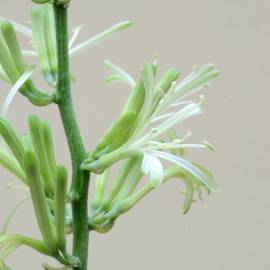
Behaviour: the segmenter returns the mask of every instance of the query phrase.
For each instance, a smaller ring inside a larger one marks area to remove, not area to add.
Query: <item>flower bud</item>
[[[135,87],[128,100],[124,108],[123,113],[124,113],[128,111],[134,111],[138,115],[142,108],[144,102],[145,96],[145,91],[144,86],[142,80],[142,78],[140,78],[137,82]]]
[[[21,53],[19,49],[16,37],[11,23],[7,21],[1,21],[0,24],[0,63],[6,75],[11,82],[14,83],[17,81],[20,76],[20,70],[22,70],[24,63],[23,65]],[[24,68],[23,73],[25,70]]]
[[[31,17],[33,34],[34,45],[37,51],[42,73],[44,78],[50,86],[55,86],[57,81],[57,67],[58,69],[57,60],[57,49],[56,38],[55,23],[52,5],[48,4],[43,6],[33,8],[31,13]]]
[[[7,120],[3,118],[1,118],[0,121],[0,133],[18,161],[22,166],[23,162],[23,158],[24,148],[20,139],[17,135],[15,131]]]
[[[130,136],[132,132],[132,127],[134,126],[137,114],[133,111],[129,112],[125,113],[109,128],[100,141],[96,149],[92,155],[94,156],[92,157],[97,157],[101,155],[101,154],[108,153],[118,148],[126,142]]]
[[[96,179],[95,191],[94,192],[92,204],[92,209],[94,210],[98,209],[101,205],[101,204],[105,190],[107,179],[108,181],[108,170],[107,170],[102,174],[97,176]]]
[[[35,151],[39,162],[40,170],[46,189],[46,190],[51,196],[54,192],[54,186],[53,182],[54,178],[53,172],[50,167],[48,157],[47,151],[42,132],[42,124],[39,118],[35,115],[31,115],[29,118],[29,126],[31,138],[34,148]]]
[[[177,81],[180,75],[180,70],[176,68],[172,68],[165,72],[165,73],[161,78],[156,87],[157,91],[159,89],[163,90],[166,95],[167,92],[170,88],[173,82]]]
[[[30,191],[37,220],[41,233],[45,243],[52,252],[56,251],[55,238],[55,229],[52,223],[50,216],[49,208],[46,201],[45,192],[41,178],[39,166],[37,156],[32,150],[27,150],[24,154],[24,168],[26,175],[28,179]]]
[[[67,172],[66,168],[62,166],[58,166],[57,169],[57,173],[55,187],[55,199],[54,197],[55,205],[55,216],[56,236],[58,248],[63,251],[65,248],[66,243],[65,230],[65,217],[66,211],[67,189]]]
[[[147,64],[141,73],[141,77],[136,84],[133,91],[130,96],[119,118],[106,132],[98,144],[95,151],[91,155],[94,159],[98,158],[102,155],[109,153],[117,149],[127,142],[132,135],[137,124],[137,120],[144,105],[145,99],[145,89],[143,81],[144,74],[143,73],[147,67],[151,69],[155,67],[151,64]]]
[[[43,121],[41,124],[41,129],[42,135],[44,142],[48,163],[49,168],[54,176],[55,172],[56,174],[56,168],[57,166],[55,156],[53,140],[50,126],[48,122]]]
[[[5,39],[6,43],[8,46],[9,50],[13,57],[14,63],[16,65],[17,69],[19,72],[21,74],[25,72],[25,68],[26,66],[23,59],[21,52],[16,35],[13,27],[11,23],[7,21],[3,21],[1,24],[1,29],[3,36]]]

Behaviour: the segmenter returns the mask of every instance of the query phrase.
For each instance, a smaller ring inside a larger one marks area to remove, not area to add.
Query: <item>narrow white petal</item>
[[[169,129],[174,127],[177,124],[187,119],[188,118],[202,113],[202,110],[199,104],[195,103],[190,103],[192,104],[189,104],[179,111],[174,114],[165,121],[155,128],[156,132],[152,133],[152,136],[150,137],[154,138],[160,135],[165,132]]]
[[[69,42],[69,48],[70,50],[76,40],[82,28],[82,25],[80,25],[76,27],[73,29],[73,34]]]
[[[176,102],[181,99],[190,95],[200,90],[209,84],[209,82],[219,75],[220,72],[216,69],[214,65],[210,64],[208,64],[194,70],[193,72],[177,85],[173,94],[165,97],[165,98],[158,109],[160,111],[166,110],[171,104]]]
[[[7,111],[10,105],[16,94],[19,90],[22,85],[31,77],[33,73],[33,69],[31,69],[27,71],[22,75],[11,89],[5,100],[2,108],[0,112],[1,117],[6,117]]]
[[[219,72],[215,67],[215,66],[211,64],[208,64],[196,69],[185,79],[176,87],[176,93],[181,97],[186,96],[192,94],[205,86],[213,79],[219,74]]]
[[[181,167],[190,173],[205,185],[210,191],[215,192],[219,191],[220,190],[216,184],[210,179],[203,172],[186,160],[168,153],[159,151],[151,151],[152,153],[158,157],[171,162]]]
[[[156,118],[153,118],[151,122],[153,123],[158,122],[167,118],[173,115],[174,114],[176,113],[172,112],[170,113],[169,113],[155,117]]]
[[[29,28],[12,20],[4,18],[5,17],[0,17],[0,20],[6,20],[10,22],[13,26],[16,31],[23,34],[28,37],[32,38],[33,34],[32,35],[32,30]]]
[[[184,149],[188,148],[192,149],[193,148],[197,149],[200,148],[204,148],[204,149],[208,147],[204,144],[177,144],[179,145],[175,144],[174,145],[175,145],[175,149],[178,148],[186,148]],[[171,146],[173,147],[173,145]]]
[[[171,104],[170,107],[172,108],[180,106],[185,105],[192,103],[192,101],[190,100],[186,101],[182,101]]]
[[[158,150],[160,149],[165,150],[182,149],[187,149],[187,148],[191,149],[195,148],[194,149],[204,148],[202,149],[209,148],[204,144],[192,144],[174,143],[165,143],[153,141],[151,141],[149,142],[150,146],[147,147],[146,150]]]
[[[131,26],[133,24],[129,21],[125,21],[125,22],[118,23],[113,26],[110,28],[100,33],[93,37],[92,37],[85,41],[74,47],[70,50],[70,56],[72,57],[80,52],[97,44],[112,36],[113,34],[123,30]]]

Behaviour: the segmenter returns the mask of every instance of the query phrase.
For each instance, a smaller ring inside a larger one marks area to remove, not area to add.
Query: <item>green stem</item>
[[[72,162],[72,185],[71,189],[72,197],[77,199],[72,200],[73,222],[73,231],[74,235],[73,242],[73,256],[77,257],[80,261],[80,266],[73,269],[80,270],[87,270],[88,246],[89,237],[88,224],[88,206],[87,208],[88,198],[89,173],[81,170],[80,166],[86,155],[84,147],[73,109],[70,87],[69,56],[68,54],[67,7],[55,4],[54,7],[56,23],[57,46],[58,56],[58,85],[57,83],[58,98],[57,102],[60,112],[66,135],[70,151]]]

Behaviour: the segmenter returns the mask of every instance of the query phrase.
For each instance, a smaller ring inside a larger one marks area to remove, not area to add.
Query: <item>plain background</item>
[[[186,122],[178,128],[182,131],[192,130],[193,134],[192,142],[199,142],[206,139],[216,145],[216,153],[204,151],[190,151],[187,156],[201,162],[212,170],[222,191],[207,198],[202,202],[195,203],[189,214],[184,216],[181,211],[182,196],[180,192],[183,187],[179,181],[172,181],[153,192],[132,211],[119,219],[112,231],[105,235],[93,233],[90,238],[89,261],[89,269],[95,270],[108,269],[153,269],[157,270],[200,269],[215,270],[240,269],[251,270],[255,269],[266,270],[270,269],[269,249],[270,245],[269,229],[270,225],[269,211],[270,207],[269,192],[270,188],[269,169],[270,154],[269,103],[269,60],[270,36],[269,1],[260,0],[256,1],[247,0],[225,1],[220,0],[188,1],[170,0],[162,1],[146,0],[127,1],[122,0],[108,1],[94,0],[90,1],[72,0],[70,26],[83,25],[80,41],[119,21],[129,19],[135,23],[132,28],[72,59],[72,72],[78,78],[73,88],[74,100],[82,133],[88,149],[92,149],[98,138],[117,116],[130,90],[125,85],[119,84],[108,86],[104,81],[108,73],[103,63],[106,58],[127,69],[135,78],[143,64],[152,60],[155,53],[160,55],[159,69],[161,73],[168,67],[175,66],[180,67],[184,75],[190,72],[194,64],[201,65],[212,61],[223,73],[205,92],[206,96],[205,114]],[[9,111],[8,117],[22,134],[27,129],[27,116],[33,112],[50,121],[54,130],[58,161],[70,166],[66,144],[55,106],[40,109],[33,107],[23,97],[18,95]],[[1,173],[0,192],[0,212],[2,221],[18,200],[28,195],[22,188],[6,190],[6,185],[11,182],[19,184],[10,174]],[[16,269],[41,269],[40,264],[49,260],[26,248],[22,248],[15,252],[7,262]],[[1,15],[23,23],[29,18],[30,0],[1,0]],[[18,212],[10,228],[10,232],[19,232],[38,236],[31,206],[28,202]],[[1,82],[1,101],[10,87]],[[23,46],[26,49],[26,38],[21,38]]]

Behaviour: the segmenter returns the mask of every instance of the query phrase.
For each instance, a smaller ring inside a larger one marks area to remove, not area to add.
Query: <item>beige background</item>
[[[103,59],[109,59],[127,69],[134,77],[143,63],[151,60],[154,53],[160,53],[160,72],[171,66],[180,67],[186,75],[194,64],[214,63],[222,70],[222,75],[207,92],[206,111],[204,115],[185,123],[179,130],[193,130],[193,141],[198,142],[207,139],[216,146],[217,152],[213,154],[208,152],[192,151],[188,155],[208,166],[215,174],[216,180],[222,188],[222,192],[195,204],[187,216],[182,216],[180,191],[182,187],[178,181],[170,182],[151,194],[131,212],[120,218],[111,232],[106,235],[99,235],[95,233],[91,234],[89,268],[93,270],[110,269],[143,269],[167,270],[189,269],[220,270],[253,269],[266,270],[270,269],[269,247],[270,207],[269,191],[270,187],[269,170],[270,151],[269,106],[269,60],[270,36],[269,1],[260,0],[256,1],[248,0],[224,1],[218,0],[191,1],[168,0],[164,1],[144,0],[129,1],[123,0],[107,1],[95,0],[89,1],[73,0],[71,11],[71,26],[83,24],[84,28],[79,40],[81,40],[121,20],[130,19],[136,23],[133,28],[86,52],[72,61],[72,69],[78,80],[73,89],[75,103],[80,125],[88,148],[93,148],[97,139],[118,114],[129,91],[125,85],[118,84],[111,86],[105,85],[104,80],[108,73],[103,63]],[[9,112],[9,117],[21,132],[25,131],[27,115],[32,112],[37,112],[42,117],[51,121],[55,134],[59,161],[69,165],[66,147],[56,108],[37,109],[27,103],[21,96],[17,96],[13,105]],[[17,181],[12,176],[2,173],[0,189],[0,209],[2,220],[19,199],[25,197],[26,193],[21,190],[5,190],[6,183]],[[48,259],[24,248],[17,251],[8,261],[16,269],[41,269],[40,264]],[[1,0],[1,15],[23,22],[27,20],[30,6],[30,0]],[[11,232],[38,233],[32,221],[32,209],[29,203],[20,209],[10,228]],[[1,82],[1,101],[10,88]]]

